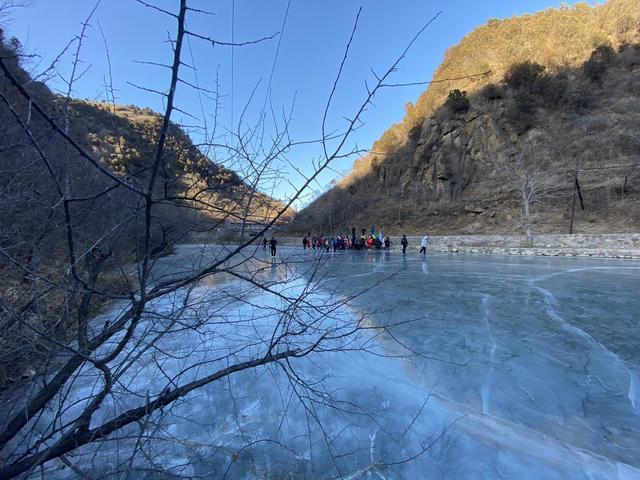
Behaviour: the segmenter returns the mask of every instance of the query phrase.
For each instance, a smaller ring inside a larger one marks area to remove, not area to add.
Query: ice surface
[[[328,392],[368,413],[359,415],[319,406],[313,413],[301,407],[280,368],[274,366],[234,375],[191,394],[158,422],[153,460],[174,474],[212,478],[277,478],[289,474],[296,478],[457,478],[640,479],[640,263],[629,261],[429,254],[426,258],[397,252],[341,252],[330,254],[281,249],[277,265],[265,272],[266,278],[280,279],[293,269],[303,276],[282,289],[292,294],[303,292],[305,274],[319,257],[326,291],[314,293],[313,301],[325,303],[365,290],[340,315],[366,315],[368,325],[397,324],[388,336],[376,339],[375,355],[358,352],[328,353],[294,361],[296,370],[308,379],[323,379]],[[168,378],[215,351],[229,351],[246,341],[249,327],[241,319],[251,318],[251,334],[259,337],[271,330],[267,307],[277,305],[277,298],[228,278],[200,285],[193,293],[185,315],[197,311],[214,319],[221,310],[239,320],[233,327],[209,324],[194,331],[183,329],[163,339],[160,348],[142,352],[123,382],[119,403],[137,405],[143,392],[157,392],[166,387]],[[183,247],[175,256],[159,261],[158,278],[193,269],[208,257],[198,247]],[[95,473],[115,468],[120,443],[104,444],[87,468]],[[81,402],[95,386],[95,379],[88,375],[74,384],[73,396]],[[141,346],[161,327],[152,322],[139,333]],[[235,291],[245,302],[223,305],[221,292]],[[175,307],[179,295],[171,301],[159,302],[153,307],[158,316]],[[430,448],[410,462],[402,461],[426,447]],[[114,407],[106,406],[102,413],[106,418],[115,413]],[[156,375],[159,360],[165,377]],[[309,418],[316,414],[323,429]],[[326,446],[326,432],[335,440]],[[192,371],[193,379],[206,372]],[[250,349],[237,358],[256,353]]]
[[[542,258],[447,255],[429,255],[424,261],[416,256],[371,253],[354,258],[348,271],[358,274],[372,264],[378,272],[400,270],[401,274],[383,283],[383,295],[368,295],[361,306],[382,311],[390,302],[395,308],[389,315],[411,317],[429,312],[430,317],[397,333],[412,347],[438,360],[403,360],[410,381],[433,389],[435,398],[452,415],[465,415],[451,434],[459,444],[449,452],[453,459],[442,478],[524,478],[640,478],[640,421],[638,417],[638,367],[640,363],[640,265],[636,262]],[[482,453],[488,445],[496,449],[485,457]]]

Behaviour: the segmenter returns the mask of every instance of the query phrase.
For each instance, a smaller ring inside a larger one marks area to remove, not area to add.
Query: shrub
[[[18,56],[22,55],[23,51],[23,48],[21,42],[15,37],[11,37],[8,42],[8,46],[10,50],[14,55]]]
[[[592,53],[588,61],[583,66],[584,75],[592,81],[600,85],[601,85],[605,74],[608,67],[612,62],[615,57],[615,53],[611,46],[607,45],[599,45]]]
[[[589,85],[580,84],[575,86],[569,97],[569,103],[574,110],[578,113],[583,113],[589,110],[593,104],[593,97],[591,89]]]
[[[525,62],[513,65],[509,69],[505,75],[504,81],[511,87],[517,89],[530,88],[544,75],[545,67],[535,62],[525,61]]]
[[[502,90],[498,86],[494,84],[489,84],[484,88],[482,93],[485,98],[490,101],[498,100],[503,98]]]
[[[539,78],[534,85],[533,91],[541,100],[544,105],[551,107],[557,107],[561,105],[566,93],[568,86],[568,77],[564,74],[558,74],[554,75],[545,75]]]
[[[466,113],[470,107],[470,103],[466,91],[461,91],[457,89],[450,91],[447,100],[445,101],[445,105],[448,109],[454,113]]]
[[[534,113],[535,109],[535,99],[529,92],[521,91],[517,92],[514,98],[516,110],[520,113],[527,114]]]
[[[553,107],[560,105],[565,96],[568,85],[568,79],[565,73],[549,74],[544,66],[534,62],[527,61],[519,64],[513,65],[506,74],[504,80],[506,84],[517,91],[516,95],[517,111],[524,112],[529,108],[528,104],[532,106],[537,102],[542,105]]]
[[[518,91],[515,96],[513,102],[506,112],[506,116],[511,127],[516,133],[520,135],[532,128],[535,122],[535,98],[529,93],[525,91]]]
[[[640,64],[640,45],[636,45],[622,44],[619,50],[619,58],[621,62],[624,66],[630,67],[634,67]]]

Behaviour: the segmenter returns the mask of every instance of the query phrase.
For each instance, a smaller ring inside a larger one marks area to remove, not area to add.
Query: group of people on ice
[[[327,252],[345,250],[390,250],[391,246],[391,241],[389,235],[385,236],[381,230],[376,235],[374,226],[371,226],[369,233],[363,228],[360,235],[356,236],[355,226],[351,230],[351,235],[347,234],[338,234],[334,236],[325,236],[321,234],[315,235],[308,234],[304,236],[302,243],[304,249],[323,250]],[[424,236],[421,242],[421,246],[420,253],[425,255],[428,244],[428,237]],[[400,243],[405,254],[409,243],[405,234]]]
[[[322,250],[329,251],[333,250],[334,252],[341,250],[390,249],[391,243],[388,236],[385,237],[381,231],[376,235],[373,225],[370,232],[367,236],[365,229],[362,229],[362,234],[356,237],[356,229],[352,227],[351,235],[347,234],[339,234],[331,237],[320,234],[312,236],[310,233],[304,237],[302,241],[304,249]]]

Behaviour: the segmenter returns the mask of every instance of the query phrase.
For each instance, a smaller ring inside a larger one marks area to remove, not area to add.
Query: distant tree
[[[545,67],[535,62],[526,61],[510,67],[505,76],[504,80],[506,84],[515,89],[532,88],[535,83],[544,75]]]
[[[466,113],[470,107],[470,103],[466,91],[461,91],[458,89],[450,91],[447,99],[445,102],[445,107],[449,109],[452,112],[456,114]]]
[[[8,41],[8,46],[10,50],[15,56],[19,56],[22,55],[23,49],[21,42],[15,37],[11,37]]]
[[[620,199],[623,200],[628,188],[629,184],[629,180],[632,176],[636,168],[640,167],[640,160],[637,155],[632,157],[633,159],[625,170],[622,172],[623,178],[622,184],[620,188]],[[640,136],[632,133],[626,133],[628,138],[636,148],[639,154],[640,152]]]

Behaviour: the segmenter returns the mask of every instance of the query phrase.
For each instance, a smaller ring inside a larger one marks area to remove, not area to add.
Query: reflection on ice
[[[638,391],[638,383],[640,379],[638,372],[630,370],[628,370],[630,379],[629,384],[628,397],[632,405],[635,412],[638,412],[638,407],[640,403],[640,394]]]

